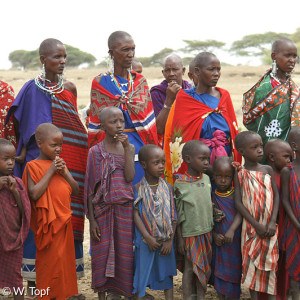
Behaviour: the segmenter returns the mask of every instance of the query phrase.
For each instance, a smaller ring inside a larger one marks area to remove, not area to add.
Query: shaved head
[[[132,39],[131,35],[124,31],[115,31],[109,36],[108,41],[108,46],[109,50],[113,50],[117,42],[125,37],[130,37]]]
[[[64,44],[60,41],[56,39],[52,38],[49,38],[45,40],[40,44],[39,51],[39,55],[42,56],[46,56],[50,54],[57,45],[61,45],[64,46]]]
[[[290,147],[289,143],[283,140],[279,139],[271,139],[265,144],[264,151],[265,155],[267,156],[272,152],[274,152],[281,151],[282,147],[280,146],[289,147]]]
[[[100,123],[104,123],[107,119],[109,117],[114,113],[122,113],[122,112],[118,107],[114,106],[108,106],[110,107],[106,107],[97,114],[100,121]]]
[[[2,148],[5,147],[10,146],[14,147],[12,143],[8,140],[3,138],[0,138],[0,152]]]
[[[221,156],[216,158],[213,164],[213,171],[216,172],[220,167],[224,168],[224,166],[225,166],[234,171],[234,169],[232,165],[233,159],[227,156]]]
[[[171,54],[167,56],[163,61],[163,68],[165,68],[166,64],[176,63],[177,64],[181,67],[183,67],[183,64],[182,59],[179,55],[175,54]]]
[[[209,64],[212,59],[217,59],[216,55],[210,52],[200,52],[194,59],[194,67],[198,67],[200,68]]]
[[[293,127],[290,132],[288,136],[288,140],[289,144],[294,143],[300,139],[300,127]]]
[[[49,133],[57,133],[57,132],[61,133],[61,130],[53,124],[51,123],[41,123],[37,128],[35,132],[35,137],[36,141],[38,141],[42,142],[48,137]]]
[[[200,150],[204,152],[205,151],[210,151],[207,145],[202,142],[198,140],[189,140],[191,141],[186,142],[183,147],[182,150],[182,157],[184,161],[187,156],[192,156],[196,153],[195,152]]]
[[[272,53],[277,53],[281,51],[283,47],[288,46],[294,46],[296,49],[296,44],[291,40],[285,37],[283,37],[274,41],[274,43],[272,45]]]
[[[152,144],[147,144],[140,148],[139,153],[138,151],[138,156],[139,162],[143,162],[141,161],[147,162],[151,157],[152,152],[156,150],[157,151],[163,151],[159,146]]]

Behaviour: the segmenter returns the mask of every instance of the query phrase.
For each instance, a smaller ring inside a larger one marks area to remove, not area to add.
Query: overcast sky
[[[56,38],[67,44],[77,47],[92,54],[100,61],[107,55],[107,41],[109,34],[116,30],[124,30],[131,34],[136,44],[136,56],[150,56],[166,47],[177,49],[183,46],[182,39],[200,40],[213,39],[230,44],[248,34],[264,33],[268,31],[294,33],[300,25],[300,0],[283,1],[279,0],[185,0],[180,1],[158,0],[114,0],[84,0],[80,1],[70,0],[53,0],[49,1],[39,0],[1,0],[1,13],[0,22],[1,26],[0,59],[0,69],[6,69],[11,66],[8,57],[9,53],[18,49],[33,50],[39,47],[42,40],[51,37]],[[229,57],[222,60],[230,60]]]

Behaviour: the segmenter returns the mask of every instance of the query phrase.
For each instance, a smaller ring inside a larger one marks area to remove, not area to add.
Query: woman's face
[[[293,70],[297,61],[298,54],[297,53],[297,48],[294,43],[288,42],[282,42],[279,47],[276,53],[272,53],[272,58],[277,60],[276,61],[277,65],[279,71],[281,71],[285,73],[291,73]]]
[[[197,67],[195,67],[195,72],[198,78],[199,84],[208,86],[209,87],[215,87],[217,84],[221,74],[221,70],[220,61],[215,57],[209,57],[205,65]]]
[[[49,49],[48,54],[44,56],[42,63],[44,63],[45,67],[46,74],[50,73],[57,74],[62,74],[64,70],[66,62],[66,56],[67,58],[66,50],[65,46],[61,44],[56,44],[58,45],[53,45],[51,49]]]
[[[109,51],[114,60],[114,62],[115,66],[120,67],[124,69],[128,69],[131,67],[135,53],[135,45],[133,39],[129,36],[122,36],[122,37],[118,39],[115,43],[114,48]]]

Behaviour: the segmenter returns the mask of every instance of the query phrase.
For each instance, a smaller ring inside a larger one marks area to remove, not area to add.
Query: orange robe
[[[32,205],[31,228],[34,233],[37,250],[36,255],[36,282],[38,290],[50,288],[48,294],[41,299],[47,299],[56,298],[56,300],[63,300],[78,293],[75,260],[75,254],[73,233],[71,219],[72,212],[70,208],[70,198],[72,190],[68,182],[60,174],[55,174],[52,178],[44,194],[35,202],[31,201]],[[32,180],[37,184],[44,176],[51,165],[52,161],[48,160],[33,160],[27,163],[23,176],[23,181],[28,188],[28,171]]]

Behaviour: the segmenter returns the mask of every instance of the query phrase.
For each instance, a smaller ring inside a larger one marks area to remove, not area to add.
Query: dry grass
[[[222,69],[222,74],[218,84],[222,88],[226,89],[230,92],[235,110],[237,115],[238,121],[241,127],[241,122],[242,112],[241,114],[242,97],[243,93],[253,86],[253,85],[266,70],[268,68],[264,66],[259,66],[255,67],[251,66],[224,66]],[[78,99],[78,106],[81,107],[89,103],[90,99],[90,93],[91,83],[94,77],[105,70],[101,69],[84,69],[80,70],[76,69],[66,69],[65,74],[65,78],[75,83],[77,87]],[[17,94],[25,82],[35,77],[39,71],[0,70],[0,79],[5,81],[12,85],[16,94]],[[152,67],[150,68],[144,68],[143,73],[147,80],[150,87],[159,83],[163,80],[161,68],[157,67]],[[293,77],[296,83],[300,85],[300,72],[296,72]],[[187,79],[187,72],[183,79]]]

